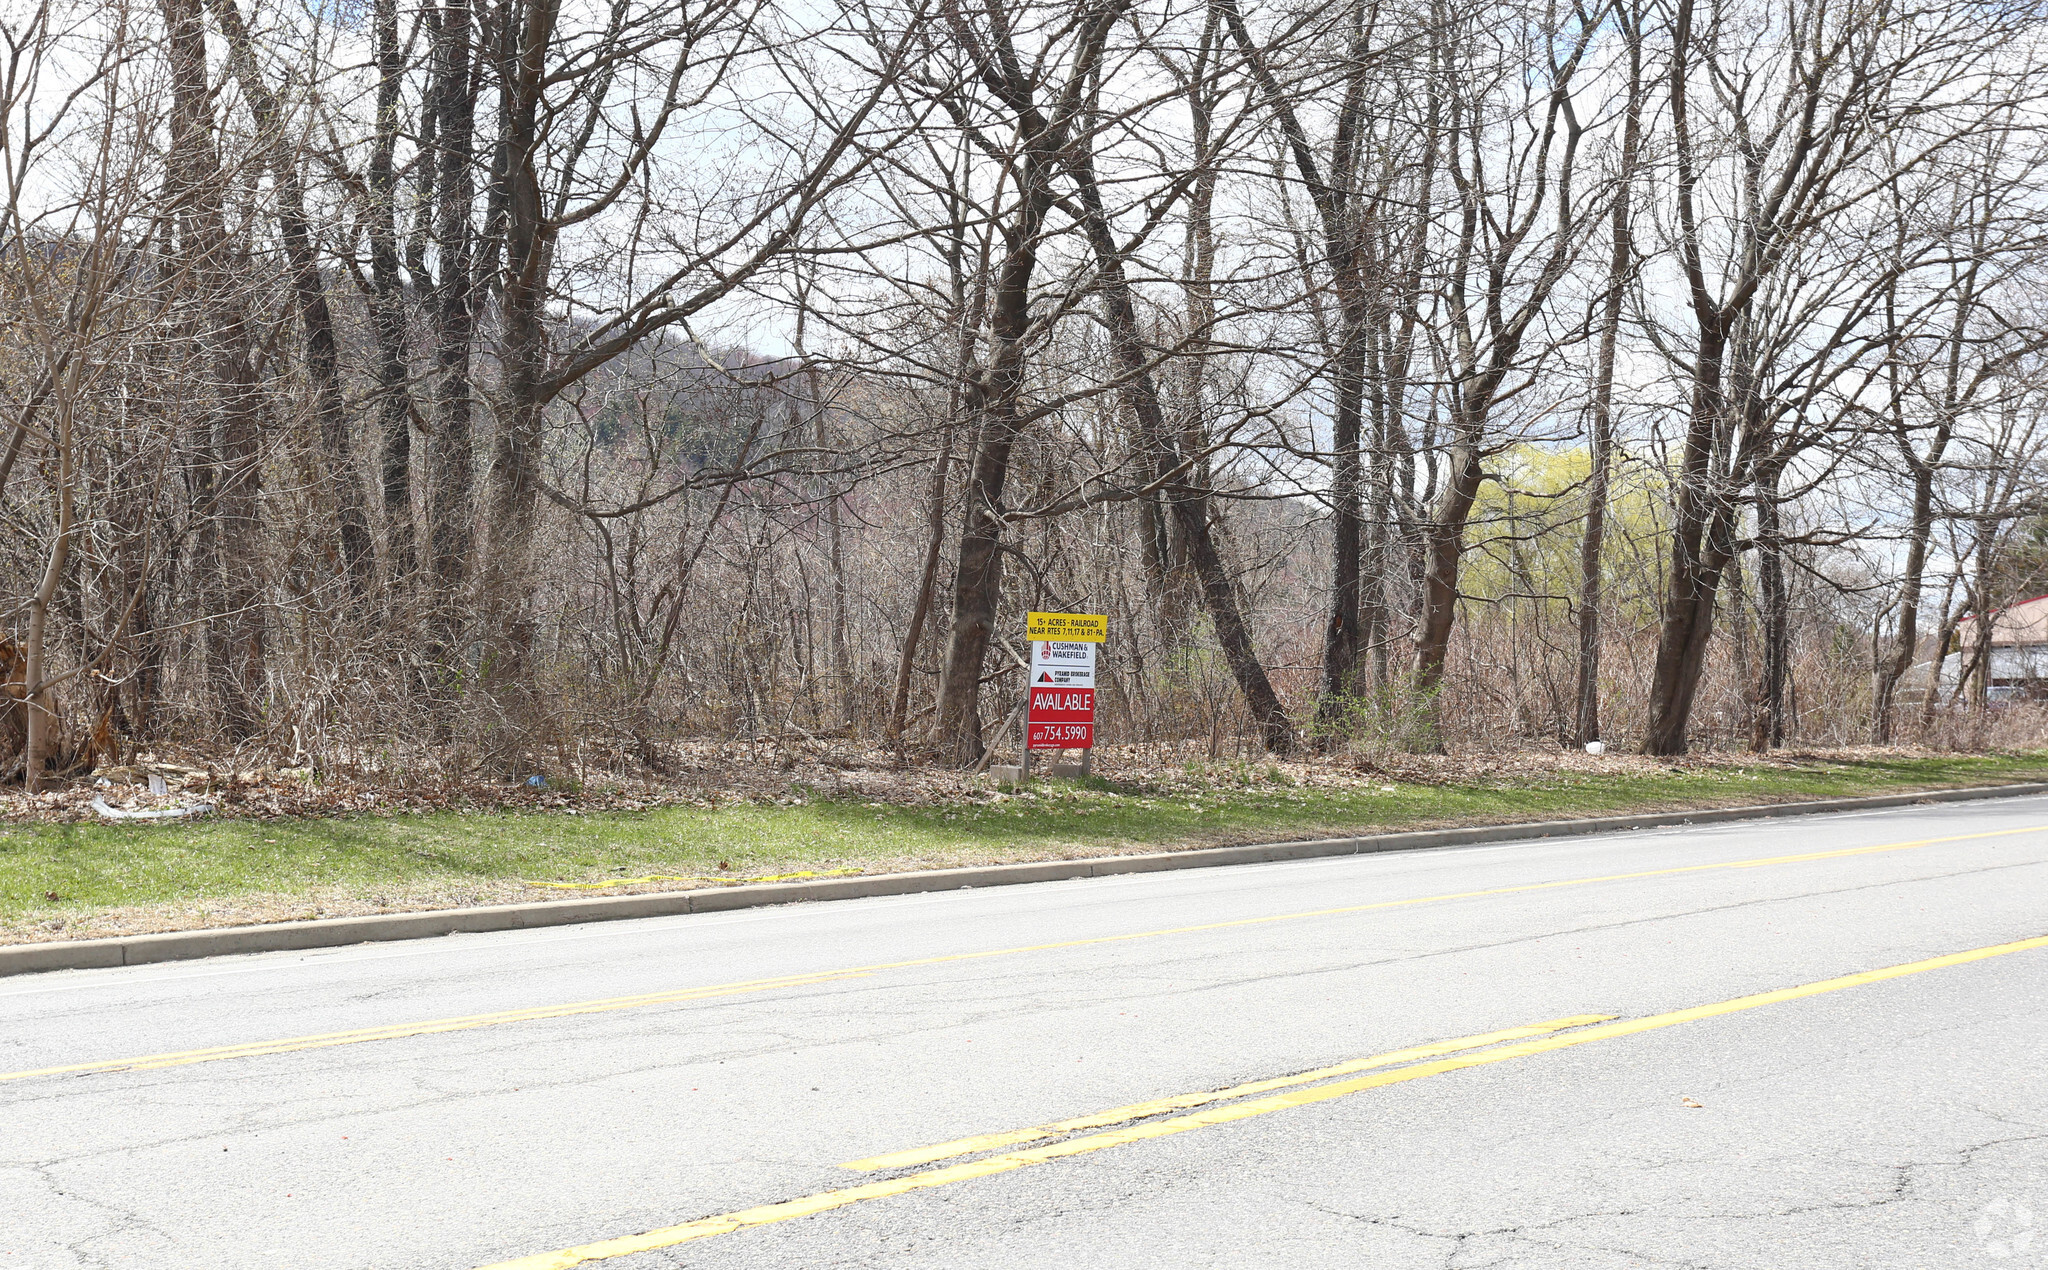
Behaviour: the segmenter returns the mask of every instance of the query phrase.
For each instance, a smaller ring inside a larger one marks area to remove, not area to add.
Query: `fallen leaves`
[[[248,758],[195,750],[174,756],[143,755],[127,765],[105,767],[68,787],[36,794],[0,790],[0,822],[92,822],[94,796],[127,811],[170,809],[200,797],[217,806],[216,817],[282,819],[347,815],[406,816],[438,812],[513,810],[629,813],[665,807],[717,808],[850,801],[869,807],[964,809],[1037,796],[1033,791],[1003,792],[986,775],[913,760],[854,739],[783,738],[753,741],[670,743],[660,776],[646,770],[549,772],[542,783],[420,764],[399,772],[320,770],[306,765],[246,766]],[[1749,776],[1763,769],[1813,771],[1835,763],[1936,756],[1937,751],[1903,748],[1694,755],[1678,761],[1612,753],[1599,757],[1549,747],[1442,755],[1310,755],[1284,761],[1261,757],[1211,758],[1203,744],[1101,746],[1094,756],[1095,773],[1116,787],[1085,796],[1111,803],[1119,797],[1177,802],[1200,812],[1193,799],[1232,791],[1292,800],[1308,794],[1383,795],[1430,787],[1569,785],[1596,778],[1692,775]]]

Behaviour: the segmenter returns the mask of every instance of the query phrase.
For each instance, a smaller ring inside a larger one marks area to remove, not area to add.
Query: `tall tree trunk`
[[[215,141],[201,0],[163,0],[173,94],[171,183],[180,229],[181,264],[198,313],[200,364],[206,368],[212,398],[204,424],[194,487],[203,521],[197,545],[202,601],[208,613],[204,639],[208,677],[225,732],[236,740],[247,739],[260,731],[266,672],[259,509],[262,449],[260,391],[250,353],[243,287],[229,266],[221,175]]]
[[[1023,343],[1029,322],[1029,301],[1043,221],[1049,205],[1044,183],[1050,180],[1045,155],[1028,154],[1022,166],[1022,202],[1012,222],[1003,228],[1004,256],[993,288],[989,364],[982,381],[968,393],[969,411],[979,419],[968,477],[947,652],[940,688],[938,731],[942,752],[949,760],[964,765],[978,762],[984,752],[979,701],[982,670],[994,631],[1002,574],[1001,536],[1004,524],[1004,488],[1010,472],[1012,452],[1023,427],[1017,406],[1025,372]]]
[[[1708,552],[1707,530],[1729,501],[1712,471],[1715,445],[1727,408],[1723,388],[1723,371],[1727,348],[1726,322],[1717,309],[1702,316],[1698,346],[1693,354],[1691,394],[1673,508],[1668,568],[1650,698],[1650,719],[1643,746],[1645,754],[1667,756],[1685,754],[1692,701],[1704,663],[1721,569]]]
[[[1940,611],[1940,619],[1932,650],[1933,664],[1926,691],[1921,704],[1921,724],[1923,731],[1931,726],[1941,699],[1941,676],[1949,651],[1950,643],[1954,642],[1960,616],[1955,603],[1955,592],[1962,583],[1962,566],[1959,562],[1948,575]],[[1960,675],[1962,659],[1958,654],[1958,670]]]
[[[1362,413],[1366,439],[1364,534],[1360,618],[1361,654],[1374,683],[1384,686],[1388,680],[1388,642],[1390,631],[1390,601],[1386,573],[1393,556],[1393,518],[1390,430],[1394,423],[1390,407],[1386,338],[1389,315],[1378,315],[1367,333],[1366,399]]]
[[[1097,260],[1098,284],[1115,363],[1123,384],[1121,393],[1141,435],[1154,445],[1154,480],[1165,480],[1166,502],[1202,585],[1203,598],[1236,683],[1260,729],[1263,746],[1275,753],[1290,753],[1297,745],[1294,728],[1256,652],[1239,603],[1235,583],[1224,564],[1210,524],[1209,495],[1188,478],[1189,456],[1180,453],[1166,421],[1138,323],[1129,283],[1109,225],[1092,163],[1084,143],[1074,146],[1079,155],[1068,162],[1080,195],[1086,231]]]
[[[1203,589],[1203,597],[1230,670],[1259,729],[1262,746],[1272,754],[1287,755],[1299,747],[1291,722],[1256,653],[1248,623],[1242,617],[1235,581],[1222,558],[1209,522],[1208,497],[1203,491],[1188,491],[1172,500],[1172,508],[1190,544],[1192,562]]]
[[[1011,453],[1020,432],[1014,410],[991,405],[982,411],[975,452],[969,472],[962,532],[956,571],[950,635],[940,689],[938,724],[942,752],[949,760],[962,765],[978,762],[985,750],[979,704],[982,669],[994,630],[1002,573],[1000,541],[1003,526],[1001,496],[1009,473]]]
[[[1611,215],[1609,267],[1603,305],[1589,433],[1589,467],[1586,516],[1580,544],[1580,583],[1577,613],[1578,647],[1573,742],[1582,746],[1600,739],[1601,612],[1604,595],[1604,540],[1611,485],[1614,379],[1624,298],[1634,267],[1631,195],[1640,140],[1642,82],[1640,30],[1626,4],[1615,10],[1621,16],[1629,47],[1629,73],[1617,191]]]
[[[1758,604],[1761,651],[1761,664],[1756,688],[1751,744],[1759,753],[1782,746],[1787,735],[1786,710],[1790,652],[1790,620],[1788,586],[1784,566],[1781,515],[1778,493],[1779,474],[1773,466],[1759,472],[1754,499],[1756,522]]]
[[[1898,685],[1912,666],[1919,639],[1918,632],[1927,559],[1934,519],[1932,514],[1933,468],[1916,464],[1907,551],[1899,592],[1899,615],[1890,649],[1878,664],[1874,678],[1874,699],[1870,739],[1873,744],[1888,745],[1895,739]],[[1927,692],[1936,692],[1941,649],[1935,650],[1935,674],[1930,676]]]
[[[1586,517],[1580,543],[1580,582],[1577,613],[1578,647],[1573,741],[1581,746],[1600,739],[1600,696],[1601,612],[1604,588],[1604,545],[1606,514],[1610,494],[1612,430],[1612,391],[1621,300],[1619,277],[1610,272],[1610,292],[1606,300],[1590,426]],[[1622,230],[1617,228],[1616,262],[1623,261]],[[1624,216],[1618,208],[1617,222]]]
[[[30,794],[38,791],[54,737],[60,732],[50,685],[48,616],[65,573],[73,541],[75,517],[73,412],[70,392],[63,391],[58,401],[54,473],[57,497],[57,520],[45,557],[44,571],[27,605],[29,619],[23,648],[22,709],[25,715],[24,787]]]
[[[340,565],[354,608],[366,601],[371,586],[374,552],[340,378],[339,355],[331,309],[306,208],[304,189],[281,105],[261,74],[245,23],[234,0],[206,0],[225,38],[229,62],[262,134],[277,193],[279,226],[304,339],[306,371],[314,392],[314,412],[336,519]]]
[[[540,144],[539,109],[557,8],[553,0],[524,0],[505,98],[506,207],[503,219],[499,349],[504,401],[495,433],[488,476],[487,540],[480,598],[487,644],[496,660],[488,679],[502,686],[524,683],[531,639],[526,620],[533,538],[537,525],[547,352],[545,312],[554,236],[535,165]]]
[[[1667,756],[1686,753],[1691,708],[1705,660],[1719,584],[1728,557],[1716,547],[1714,529],[1727,523],[1726,537],[1732,539],[1732,506],[1709,471],[1714,435],[1723,406],[1720,391],[1720,360],[1726,345],[1711,331],[1696,352],[1694,391],[1673,514],[1669,562],[1650,699],[1650,719],[1643,747],[1646,754]]]
[[[832,608],[829,646],[836,683],[840,721],[851,731],[855,725],[855,689],[848,639],[848,591],[842,539],[842,496],[836,486],[829,491],[827,506],[828,550],[832,581]],[[813,414],[815,444],[820,456],[836,451],[829,434],[826,403],[821,390],[821,377],[814,365],[807,367],[806,378]]]
[[[1989,702],[1989,691],[1995,675],[1994,658],[1997,618],[2000,612],[1994,588],[1996,521],[1987,520],[1979,522],[1973,563],[1974,639],[1960,669],[1956,700],[1960,703],[1966,701],[1981,720]]]
[[[943,432],[938,453],[934,461],[927,496],[928,531],[917,590],[899,653],[886,736],[892,743],[899,741],[906,725],[911,682],[916,656],[933,602],[945,530],[947,471],[951,464],[952,427],[950,419]]]
[[[373,20],[378,83],[375,105],[375,135],[367,172],[370,201],[368,224],[372,280],[371,319],[377,345],[376,362],[381,499],[386,530],[386,579],[393,587],[404,586],[416,566],[416,535],[411,484],[412,406],[407,369],[405,304],[399,269],[395,158],[403,77],[396,0],[375,0]]]
[[[1975,305],[1979,264],[1973,263],[1966,273],[1946,343],[1942,400],[1925,453],[1916,451],[1905,413],[1905,395],[1899,381],[1896,358],[1890,362],[1892,418],[1900,455],[1914,477],[1906,555],[1899,593],[1899,615],[1891,648],[1874,666],[1871,739],[1874,744],[1889,745],[1895,738],[1898,685],[1911,668],[1918,645],[1918,631],[1927,562],[1935,520],[1933,502],[1935,476],[1943,463],[1965,395],[1963,357],[1970,333],[1970,318]],[[1929,700],[1938,695],[1940,666],[1948,631],[1948,604],[1945,598],[1942,612],[1943,634],[1936,648],[1926,691]],[[1893,297],[1887,296],[1887,318],[1892,318]],[[1980,251],[1987,245],[1979,238]]]
[[[1208,402],[1209,368],[1217,315],[1214,274],[1216,258],[1214,207],[1220,168],[1214,157],[1214,115],[1223,92],[1213,71],[1222,50],[1221,13],[1210,5],[1184,91],[1190,124],[1190,152],[1195,158],[1195,174],[1188,192],[1182,278],[1185,356],[1178,385],[1179,408],[1170,428],[1182,455],[1205,456],[1212,437]],[[1140,503],[1140,517],[1148,542],[1158,542],[1160,551],[1153,591],[1162,650],[1171,656],[1191,646],[1204,591],[1192,558],[1192,550],[1160,492]],[[1206,489],[1211,475],[1204,457],[1189,474],[1190,483]]]
[[[1650,718],[1642,748],[1646,754],[1665,756],[1685,753],[1692,700],[1703,663],[1720,573],[1704,555],[1708,525],[1715,515],[1715,491],[1708,489],[1716,441],[1726,412],[1723,377],[1731,316],[1707,291],[1694,196],[1699,176],[1692,148],[1689,93],[1694,0],[1679,0],[1673,23],[1671,64],[1666,73],[1675,165],[1675,197],[1682,231],[1681,251],[1698,339],[1691,358],[1690,396],[1674,500],[1668,566],[1650,696]]]
[[[1015,112],[1020,145],[1013,172],[1018,206],[1002,229],[1003,253],[991,291],[987,366],[968,393],[968,411],[978,422],[968,481],[954,592],[952,621],[938,708],[939,739],[944,755],[961,764],[975,763],[985,754],[979,705],[982,669],[994,631],[1002,571],[1003,496],[1014,447],[1026,422],[1018,408],[1025,377],[1025,341],[1030,333],[1030,298],[1045,219],[1053,204],[1052,180],[1070,138],[1078,87],[1092,76],[1113,25],[1122,12],[1121,0],[1108,0],[1089,9],[1079,28],[1060,114],[1048,119],[1035,102],[1036,82],[1026,77],[1006,26],[992,20],[986,42],[961,10],[948,11],[949,30],[974,55],[989,88]]]
[[[123,536],[118,552],[116,573],[123,592],[134,597],[128,628],[128,642],[131,653],[130,670],[124,675],[126,735],[137,740],[153,736],[162,683],[163,637],[157,629],[158,617],[157,596],[174,589],[155,574],[149,534],[143,527],[150,523],[144,510],[155,491],[140,491],[132,487],[124,491],[121,502],[131,509],[122,519],[133,528]],[[165,569],[175,566],[175,554],[165,562]]]
[[[1459,574],[1465,530],[1479,490],[1485,478],[1479,441],[1479,424],[1468,418],[1453,420],[1454,440],[1445,459],[1444,485],[1437,504],[1423,528],[1424,573],[1415,648],[1415,687],[1425,701],[1432,700],[1441,686],[1447,663],[1449,643],[1459,600]]]
[[[460,621],[455,610],[468,570],[474,534],[471,364],[474,329],[474,127],[476,92],[472,70],[475,44],[470,0],[448,0],[438,11],[429,109],[434,119],[433,149],[420,160],[433,169],[432,235],[437,271],[432,298],[433,422],[433,494],[430,521],[430,566],[440,595],[436,620],[443,657],[455,655],[449,644]]]
[[[1332,268],[1342,267],[1349,276],[1338,279],[1342,329],[1336,364],[1336,390],[1332,422],[1331,507],[1332,561],[1330,610],[1326,619],[1317,723],[1325,729],[1318,732],[1318,745],[1327,744],[1328,730],[1337,726],[1355,695],[1364,641],[1362,623],[1364,542],[1362,432],[1367,319],[1362,287],[1357,277],[1356,243],[1332,254]]]

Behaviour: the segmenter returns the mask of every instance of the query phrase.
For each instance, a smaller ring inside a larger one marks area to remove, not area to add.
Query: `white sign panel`
[[[1030,683],[1031,688],[1095,688],[1096,642],[1038,640],[1031,643]]]

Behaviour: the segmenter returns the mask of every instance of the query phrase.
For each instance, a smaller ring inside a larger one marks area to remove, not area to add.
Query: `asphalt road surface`
[[[1452,1267],[2048,1267],[2048,798],[2024,799],[902,897],[0,980],[0,1270],[570,1267]]]

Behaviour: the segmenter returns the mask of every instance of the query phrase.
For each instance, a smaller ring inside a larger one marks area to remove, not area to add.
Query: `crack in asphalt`
[[[155,1235],[168,1241],[168,1233],[139,1212],[66,1186],[55,1174],[56,1163],[11,1164],[7,1166],[32,1178],[50,1193],[53,1200],[68,1201],[101,1214],[107,1221],[102,1229],[80,1235],[60,1245],[83,1266],[96,1267],[108,1265],[104,1255],[92,1249],[92,1245],[138,1231]]]
[[[1505,1238],[1537,1243],[1552,1242],[1538,1239],[1535,1233],[1549,1231],[1576,1223],[1600,1218],[1637,1216],[1642,1209],[1593,1210],[1543,1221],[1496,1227],[1461,1230],[1437,1230],[1402,1221],[1399,1215],[1381,1216],[1353,1213],[1305,1200],[1296,1200],[1299,1204],[1333,1216],[1368,1225],[1390,1229],[1430,1240],[1448,1242],[1450,1246],[1444,1250],[1444,1270],[1482,1270],[1492,1262],[1469,1263],[1461,1261],[1473,1241],[1488,1238]]]

